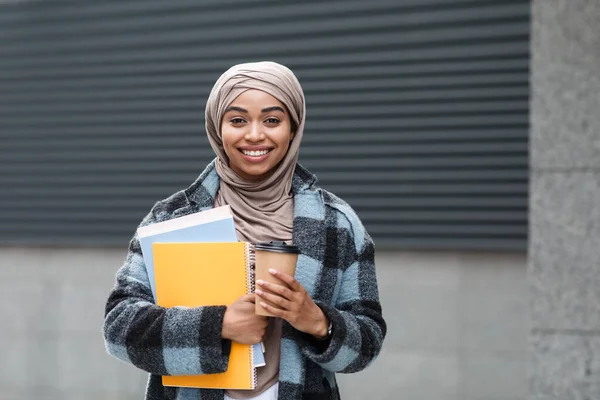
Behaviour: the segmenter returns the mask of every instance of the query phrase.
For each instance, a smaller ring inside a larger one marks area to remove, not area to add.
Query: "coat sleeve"
[[[192,308],[179,307],[166,309],[155,304],[137,234],[131,240],[125,262],[116,275],[116,283],[109,295],[106,305],[103,331],[105,346],[109,354],[152,374],[163,375],[193,375],[225,372],[227,368],[231,342],[221,338],[222,324],[226,306],[216,306]],[[143,221],[141,225],[147,225],[156,221],[152,211]]]
[[[374,243],[356,216],[354,225],[352,241],[356,249],[347,249],[353,256],[349,265],[342,274],[339,294],[333,305],[316,301],[332,324],[333,329],[331,337],[325,342],[320,343],[311,337],[307,340],[309,345],[303,347],[303,353],[311,360],[330,372],[338,373],[351,373],[361,371],[374,361],[381,350],[387,327],[382,315],[382,309],[380,304],[374,259]]]

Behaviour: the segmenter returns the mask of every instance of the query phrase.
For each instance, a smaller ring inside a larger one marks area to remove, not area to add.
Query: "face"
[[[225,152],[229,159],[229,166],[243,179],[256,181],[265,179],[272,173],[286,154],[294,134],[291,127],[291,118],[285,106],[274,97],[267,93],[259,90],[252,89],[244,92],[231,103],[224,114],[221,125],[222,140]]]

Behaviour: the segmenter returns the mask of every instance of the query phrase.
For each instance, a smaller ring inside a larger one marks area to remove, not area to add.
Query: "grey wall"
[[[204,135],[204,104],[217,77],[234,63],[268,59],[286,64],[297,74],[307,97],[307,120],[300,161],[319,176],[320,184],[351,203],[378,244],[395,248],[526,249],[528,172],[528,92],[530,9],[528,0],[342,0],[290,2],[275,0],[133,1],[107,0],[100,2],[29,2],[0,5],[0,242],[19,244],[120,244],[129,241],[135,227],[156,201],[190,185],[214,155]]]
[[[464,253],[399,253],[381,252],[376,256],[383,308],[389,327],[388,335],[380,358],[368,369],[358,374],[339,376],[343,400],[385,399],[430,400],[522,400],[526,394],[526,342],[527,338],[526,265],[524,254]],[[133,367],[120,362],[105,353],[101,332],[104,303],[125,254],[125,248],[99,249],[0,247],[0,400],[141,399],[147,376]]]
[[[600,122],[600,3],[596,0],[534,0],[533,5],[531,151],[532,160],[529,275],[532,317],[530,399],[600,399]]]

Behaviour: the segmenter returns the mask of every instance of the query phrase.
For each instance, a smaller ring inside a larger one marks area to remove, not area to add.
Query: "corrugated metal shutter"
[[[213,155],[204,134],[203,107],[214,80],[234,63],[267,59],[284,63],[296,72],[305,90],[308,106],[308,119],[301,162],[318,175],[322,185],[347,200],[358,212],[379,245],[400,248],[525,249],[527,228],[529,1],[496,0],[365,0],[285,2],[279,0],[113,1],[96,2],[30,2],[0,5],[0,241],[18,243],[78,243],[123,244],[154,201],[190,184]]]

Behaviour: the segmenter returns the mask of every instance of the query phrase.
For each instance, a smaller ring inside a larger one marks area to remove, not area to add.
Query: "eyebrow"
[[[242,112],[247,114],[248,112],[249,111],[245,109],[240,107],[235,106],[231,106],[227,108],[225,112],[234,111]]]
[[[285,114],[285,110],[282,107],[278,106],[271,106],[273,107],[268,107],[261,110],[262,113],[267,113],[273,111],[280,111]],[[240,107],[234,106],[229,106],[225,112],[234,111],[240,112],[248,114],[248,110],[245,109]]]
[[[285,114],[285,110],[282,107],[278,106],[271,106],[273,107],[269,107],[262,109],[262,113],[267,113],[273,111],[280,111]]]

